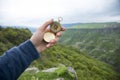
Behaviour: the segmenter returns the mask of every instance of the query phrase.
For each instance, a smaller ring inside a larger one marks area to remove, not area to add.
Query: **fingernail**
[[[60,32],[59,32],[55,35],[59,37],[63,34]]]
[[[65,31],[66,30],[63,26],[62,29],[62,31]]]
[[[54,43],[56,41],[54,39],[50,41],[50,43]]]
[[[50,46],[50,44],[47,44],[46,47],[49,48]]]

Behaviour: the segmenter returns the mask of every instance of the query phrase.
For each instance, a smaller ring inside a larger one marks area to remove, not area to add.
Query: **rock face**
[[[43,72],[55,72],[56,69],[59,69],[57,68],[49,68],[51,69],[43,70],[41,71]]]
[[[50,69],[42,70],[40,71],[39,69],[35,67],[27,68],[25,71],[25,73],[27,73],[27,77],[26,78],[26,74],[24,74],[21,76],[19,80],[28,80],[28,75],[29,77],[30,75],[29,80],[32,80],[34,76],[34,79],[35,80],[42,80],[40,79],[45,80],[49,80],[49,78],[50,76],[50,80],[78,80],[78,78],[75,70],[73,69],[75,68],[69,67],[61,66],[63,67],[48,68]],[[53,75],[54,77],[51,79],[51,78]],[[47,77],[48,79],[46,79],[46,75]],[[33,76],[31,76],[32,74]]]
[[[75,70],[73,70],[75,69],[71,67],[67,67],[68,74],[69,73],[70,73],[74,75],[75,76],[74,80],[78,80],[77,74]],[[51,69],[43,70],[41,71],[43,72],[55,72],[55,70],[59,69],[57,68],[49,68]],[[58,78],[55,80],[64,80],[64,78]]]
[[[36,67],[29,67],[31,68],[27,68],[25,71],[29,73],[38,73],[40,70]]]
[[[58,78],[55,80],[66,80],[63,78]]]
[[[77,74],[75,70],[73,69],[75,68],[69,67],[68,68],[68,72],[70,72],[75,75],[75,79],[73,80],[78,80]]]

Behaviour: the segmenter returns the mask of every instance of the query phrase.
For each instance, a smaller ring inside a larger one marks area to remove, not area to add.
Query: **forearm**
[[[29,66],[31,62],[39,57],[39,54],[34,46],[30,40],[27,41],[23,43],[17,47],[15,47],[9,50],[3,54],[0,58],[0,79],[3,78],[3,80],[16,80],[25,69]]]

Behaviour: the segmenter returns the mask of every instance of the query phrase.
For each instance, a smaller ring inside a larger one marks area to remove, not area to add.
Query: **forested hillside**
[[[79,28],[84,29],[95,29],[108,28],[112,28],[119,27],[120,25],[120,23],[114,22],[107,22],[101,23],[103,22],[99,23],[101,22],[97,23],[81,23],[74,25],[68,28],[77,28],[81,29]]]
[[[74,27],[70,29],[67,29],[65,33],[63,35],[60,40],[60,43],[72,46],[77,48],[95,58],[101,60],[114,66],[117,70],[118,71],[120,71],[120,23],[115,23],[99,24],[101,23],[97,24],[93,24],[93,23],[91,24],[85,24]]]
[[[67,67],[72,67],[76,70],[78,78],[78,80],[119,80],[118,74],[115,72],[111,66],[106,64],[102,62],[97,60],[90,57],[84,53],[80,52],[79,50],[72,47],[65,46],[63,45],[59,45],[59,44],[47,50],[41,54],[41,58],[38,60],[32,63],[31,67],[35,66],[39,68],[41,70],[54,67],[59,67],[60,64],[65,65]],[[56,75],[55,73],[54,76],[52,78],[50,77],[46,79],[41,76],[40,72],[38,73],[37,73],[32,76],[37,77],[38,77],[39,80],[43,79],[44,80],[54,80],[54,79]],[[58,77],[67,77],[67,74],[66,73],[63,73],[64,75]],[[72,80],[74,79],[70,77],[66,79],[64,80]],[[25,74],[21,77],[25,77],[27,75]]]
[[[16,46],[20,44],[22,42],[30,38],[31,34],[32,35],[30,31],[28,30],[30,29],[25,28],[27,29],[21,28],[9,28],[11,27],[4,28],[0,27],[0,55],[5,51],[14,46]]]
[[[114,71],[113,67],[109,65],[98,60],[92,58],[85,53],[82,52],[78,49],[69,46],[61,45],[63,44],[58,44],[53,47],[50,48],[42,53],[41,53],[41,58],[33,62],[30,66],[31,67],[35,67],[39,68],[40,71],[46,69],[57,67],[61,67],[58,65],[64,65],[65,67],[62,67],[58,70],[54,72],[56,73],[46,73],[40,72],[32,74],[30,73],[23,73],[23,75],[18,79],[21,80],[35,80],[36,78],[40,80],[54,80],[59,77],[62,77],[66,79],[64,80],[73,80],[74,76],[73,75],[66,72],[66,67],[71,67],[74,68],[77,73],[78,79],[79,80],[119,80],[120,78],[118,73]],[[26,40],[31,36],[31,32],[27,29],[7,28],[0,28],[0,46],[0,50],[1,54],[6,50],[11,47],[17,45]]]

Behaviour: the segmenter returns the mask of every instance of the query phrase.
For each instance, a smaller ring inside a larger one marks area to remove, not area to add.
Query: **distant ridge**
[[[62,26],[67,28],[78,25],[83,24],[81,23],[69,23],[67,24],[62,24]]]
[[[110,24],[117,24],[115,23],[120,24],[120,22],[97,22],[85,23],[81,23],[77,22],[79,23],[73,23],[61,24],[63,27],[67,28],[97,28],[101,27],[99,28],[105,27],[105,24],[108,24],[106,25]],[[0,27],[6,28],[6,27],[19,28],[28,28],[33,34],[37,29],[37,28],[33,26],[4,26],[0,25]],[[99,27],[95,27],[98,25],[99,25]],[[91,27],[90,26],[91,24]],[[110,25],[110,26],[111,26],[112,25]],[[89,26],[90,27],[88,27],[88,26]]]

